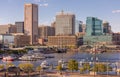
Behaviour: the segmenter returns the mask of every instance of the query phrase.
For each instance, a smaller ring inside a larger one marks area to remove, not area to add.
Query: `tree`
[[[41,68],[42,70],[41,66],[37,66],[39,67],[36,67],[36,71],[39,71],[40,76],[41,74]]]
[[[106,65],[107,64],[95,64],[93,67],[93,71],[99,72],[103,72],[110,71],[113,69],[111,67]]]
[[[0,70],[3,69],[4,69],[4,65],[2,64],[0,64]]]
[[[12,63],[7,63],[6,66],[7,68],[16,66]]]
[[[90,71],[90,67],[91,68],[89,63],[84,63],[82,68],[80,68],[80,73],[84,73],[83,72],[88,70],[89,71]]]
[[[34,68],[33,64],[29,63],[21,63],[23,64],[19,64],[18,67],[25,72],[29,73],[28,74],[28,77],[30,76],[30,72],[34,71],[33,70],[33,66]]]
[[[78,68],[78,62],[75,60],[70,60],[68,63],[68,69],[72,71],[72,73],[75,69],[77,72]]]
[[[61,72],[62,70],[62,64],[59,64],[56,68],[57,70]]]

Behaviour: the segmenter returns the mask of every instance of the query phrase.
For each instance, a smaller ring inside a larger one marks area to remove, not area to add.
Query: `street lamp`
[[[61,59],[58,61],[58,65],[61,65],[62,68],[61,73],[62,77],[63,77],[63,71],[62,71],[64,67],[64,63],[63,59]]]
[[[5,68],[5,74],[4,72],[5,77],[8,77],[8,71],[7,60],[5,62],[5,66],[4,64]]]
[[[107,77],[108,77],[109,72],[108,71],[109,71],[108,68],[108,61],[107,59]]]
[[[96,76],[95,69],[96,61],[98,61],[98,57],[91,57],[91,61],[93,61],[93,65],[94,69],[93,72],[94,70],[94,77]],[[90,62],[90,64],[91,64],[91,63]]]

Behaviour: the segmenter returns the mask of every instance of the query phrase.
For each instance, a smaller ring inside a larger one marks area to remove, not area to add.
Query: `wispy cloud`
[[[46,2],[48,0],[33,0],[36,2]]]
[[[42,6],[47,7],[48,5],[48,3],[44,3],[46,4],[40,4],[40,6]]]
[[[34,0],[35,2],[39,4],[39,6],[47,7],[48,5],[47,0]]]
[[[120,13],[120,10],[113,10],[112,13]]]

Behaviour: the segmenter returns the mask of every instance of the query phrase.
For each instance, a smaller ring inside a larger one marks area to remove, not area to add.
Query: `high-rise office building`
[[[54,27],[50,26],[42,25],[40,25],[38,29],[38,33],[40,38],[47,39],[49,35],[50,36],[54,36],[55,35],[55,31]]]
[[[81,21],[76,20],[75,23],[75,33],[83,32],[82,31],[82,26],[83,22]]]
[[[16,27],[17,31],[17,33],[24,33],[24,22],[15,22]]]
[[[86,36],[92,36],[90,35],[97,36],[104,34],[103,33],[102,20],[99,19],[94,17],[87,17],[86,24]]]
[[[24,9],[24,16],[25,14],[24,19],[24,33],[30,36],[30,44],[37,44],[38,40],[38,5],[34,4],[25,4]]]
[[[6,25],[0,25],[0,34],[7,34],[16,33],[16,26],[12,24],[8,24]]]
[[[56,19],[55,23],[56,21],[55,31],[55,35],[71,35],[75,34],[75,15],[70,13],[65,13],[62,11],[56,15]]]
[[[111,34],[112,33],[111,29],[111,25],[110,27],[109,22],[105,21],[103,23],[103,33],[107,34]]]

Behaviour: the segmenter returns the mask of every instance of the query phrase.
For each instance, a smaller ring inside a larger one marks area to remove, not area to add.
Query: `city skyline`
[[[15,23],[17,21],[24,21],[24,4],[27,3],[34,3],[39,5],[39,24],[48,24],[50,25],[55,19],[56,13],[62,11],[60,10],[64,10],[66,12],[71,12],[75,14],[76,15],[76,19],[84,22],[85,24],[86,22],[86,17],[90,16],[99,18],[100,19],[104,21],[108,21],[110,24],[112,28],[113,32],[120,32],[120,27],[119,29],[120,24],[119,19],[120,21],[120,12],[119,7],[120,1],[116,0],[117,1],[111,0],[99,0],[101,1],[93,0],[89,0],[91,1],[85,0],[70,0],[72,1],[64,0],[1,0],[0,5],[0,9],[2,10],[0,16],[0,24],[4,24]]]

